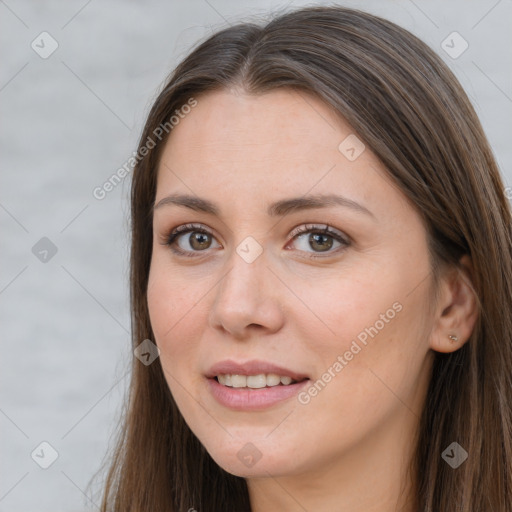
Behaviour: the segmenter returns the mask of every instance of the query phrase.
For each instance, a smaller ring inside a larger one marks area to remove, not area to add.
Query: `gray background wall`
[[[109,178],[134,151],[144,117],[162,80],[193,43],[228,23],[265,14],[274,9],[309,5],[313,2],[198,0],[164,2],[76,0],[66,2],[0,0],[0,39],[1,43],[0,96],[1,183],[0,190],[1,253],[0,276],[1,338],[0,387],[0,511],[68,512],[95,509],[99,499],[86,490],[107,449],[127,382],[126,372],[130,359],[127,283],[128,241],[127,227],[129,178],[98,201],[92,191]],[[438,51],[456,73],[476,107],[500,165],[506,185],[512,185],[511,154],[512,85],[511,80],[512,4],[510,0],[468,1],[376,0],[338,2],[382,15],[412,31]],[[450,56],[440,45],[455,30],[469,45],[465,52],[453,59],[464,47],[464,40],[455,38]],[[59,48],[47,56],[57,42]]]

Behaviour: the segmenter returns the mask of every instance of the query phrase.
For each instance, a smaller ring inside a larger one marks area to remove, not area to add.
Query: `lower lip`
[[[221,385],[215,378],[208,378],[209,389],[216,400],[222,405],[231,409],[243,411],[256,410],[261,410],[288,399],[298,394],[300,390],[309,384],[309,379],[294,384],[286,385],[280,385],[256,389],[248,388],[234,388]]]

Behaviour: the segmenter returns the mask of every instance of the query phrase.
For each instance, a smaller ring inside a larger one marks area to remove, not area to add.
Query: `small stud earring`
[[[448,336],[451,341],[455,343],[456,342],[458,341],[458,337],[455,335],[450,334],[449,336]]]

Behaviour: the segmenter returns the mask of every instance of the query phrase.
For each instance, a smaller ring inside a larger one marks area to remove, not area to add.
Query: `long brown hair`
[[[510,512],[512,506],[512,224],[510,207],[498,169],[476,113],[454,75],[433,51],[409,32],[384,19],[356,10],[340,7],[310,7],[282,14],[265,25],[240,24],[221,30],[197,46],[171,73],[149,114],[139,143],[139,152],[184,104],[216,89],[238,86],[253,95],[285,87],[312,93],[345,118],[386,167],[392,179],[424,219],[428,233],[434,283],[443,265],[458,267],[461,255],[468,254],[473,263],[472,283],[479,304],[479,318],[468,342],[452,354],[435,353],[432,376],[418,433],[411,473],[416,475],[417,510],[423,512]],[[134,358],[131,385],[104,489],[101,511],[167,511],[234,512],[251,511],[246,479],[231,475],[217,465],[187,426],[170,393],[159,359],[147,367]],[[133,349],[145,339],[154,339],[150,323],[146,296],[152,246],[152,210],[156,189],[156,174],[165,136],[134,166],[131,197],[131,293]],[[443,461],[440,454],[455,440],[468,452],[468,458],[456,471]]]

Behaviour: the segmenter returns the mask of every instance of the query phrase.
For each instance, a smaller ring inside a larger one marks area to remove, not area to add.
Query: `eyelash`
[[[333,251],[329,251],[326,256],[311,254],[306,258],[315,259],[326,258],[344,250],[350,245],[350,241],[347,237],[343,237],[336,231],[326,224],[324,229],[315,224],[306,224],[291,231],[292,242],[301,235],[307,233],[324,234],[328,235],[343,245]],[[206,251],[185,251],[177,247],[175,243],[177,239],[180,235],[192,232],[196,232],[214,236],[211,232],[205,229],[201,225],[195,224],[184,224],[174,229],[166,236],[166,240],[162,245],[169,246],[174,253],[186,257],[200,257],[198,253]]]

